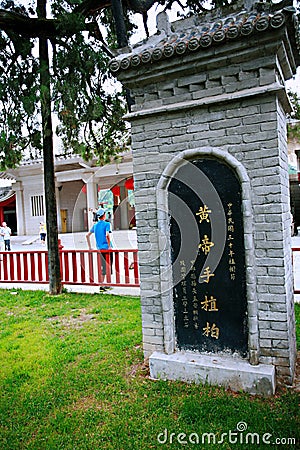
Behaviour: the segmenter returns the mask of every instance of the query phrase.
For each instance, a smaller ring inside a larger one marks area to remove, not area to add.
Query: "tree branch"
[[[0,28],[5,31],[11,31],[17,34],[24,35],[30,37],[38,37],[42,35],[48,37],[52,37],[57,34],[57,27],[58,21],[52,19],[32,18],[27,17],[17,13],[1,9],[0,10]]]
[[[67,29],[65,27],[61,27],[61,21],[56,19],[36,18],[31,18],[17,12],[0,9],[0,29],[7,31],[11,31],[17,34],[32,37],[38,37],[42,36],[48,38],[61,37],[67,35],[73,34],[75,30],[71,28]],[[74,9],[74,11],[69,15],[77,15],[79,14],[86,18],[93,15],[97,12],[111,5],[111,0],[86,0],[86,1]],[[88,26],[81,31],[88,31]]]
[[[31,18],[15,12],[0,9],[0,28],[6,32],[12,32],[16,34],[33,38],[40,37],[51,39],[68,36],[78,32],[78,25],[76,28],[70,25],[69,21],[67,25],[62,26],[62,20],[41,18]],[[87,23],[80,31],[94,31],[95,25],[91,26],[91,23]]]
[[[81,4],[74,8],[74,13],[78,14],[78,13],[85,17],[87,17],[93,15],[98,12],[110,6],[111,6],[111,0],[86,0],[81,3]]]

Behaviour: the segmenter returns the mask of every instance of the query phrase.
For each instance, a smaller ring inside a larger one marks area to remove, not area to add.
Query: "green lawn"
[[[49,297],[45,292],[9,291],[1,290],[0,295],[0,450],[16,449],[53,450],[59,449],[80,450],[110,449],[115,450],[183,449],[241,449],[258,448],[257,439],[261,439],[259,448],[271,448],[263,439],[272,444],[277,439],[299,438],[299,395],[290,390],[280,390],[274,398],[266,399],[228,392],[220,388],[150,380],[143,364],[140,307],[139,299],[106,295],[66,294],[56,297]],[[290,444],[283,440],[279,448],[300,448],[295,444]],[[257,434],[253,443],[245,441],[247,432]],[[239,434],[235,432],[243,427],[247,426],[247,430]],[[296,311],[300,323],[300,308],[297,304]],[[202,433],[215,433],[210,438]],[[220,442],[213,445],[213,438]]]

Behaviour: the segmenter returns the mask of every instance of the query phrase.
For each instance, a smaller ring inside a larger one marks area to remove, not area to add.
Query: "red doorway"
[[[7,196],[2,199],[0,197],[0,223],[2,224],[3,221],[5,221],[12,231],[12,234],[15,235],[17,234],[17,227],[16,206],[16,198],[15,193],[9,193],[11,194]]]

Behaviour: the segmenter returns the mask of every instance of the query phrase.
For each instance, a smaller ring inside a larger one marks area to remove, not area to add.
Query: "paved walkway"
[[[121,230],[112,232],[113,240],[113,247],[116,249],[136,249],[137,245],[136,230]],[[12,236],[11,241],[11,245],[12,251],[42,250],[46,247],[40,243],[39,236],[30,236]],[[87,232],[80,232],[76,233],[58,234],[62,244],[65,249],[72,249],[83,250],[88,248],[85,236]],[[108,293],[119,295],[140,296],[140,289],[137,287],[114,287],[106,293]],[[95,293],[99,293],[99,286],[66,285],[63,286],[70,292]],[[16,288],[32,290],[48,290],[48,285],[41,285],[18,283],[14,283],[13,287]],[[12,283],[4,283],[0,286],[4,288],[12,289]],[[96,248],[94,238],[92,235],[91,240],[92,248]]]
[[[113,244],[115,249],[136,249],[137,245],[136,230],[121,230],[112,232],[113,238]],[[46,248],[39,242],[39,236],[13,236],[11,240],[12,250],[18,251],[42,249]],[[64,248],[69,249],[87,249],[87,243],[85,238],[86,232],[74,233],[60,234],[59,237]],[[300,251],[294,253],[293,263],[294,273],[294,279],[295,289],[300,290]],[[124,287],[115,287],[108,292],[117,295],[123,295],[140,296],[140,288]],[[64,286],[71,292],[80,292],[95,293],[99,292],[99,287],[75,285],[77,286],[68,285]],[[27,285],[21,284],[14,284],[15,288],[19,287],[25,289],[43,289],[47,290],[48,286],[28,284]],[[292,238],[292,247],[300,247],[300,235]],[[2,287],[12,288],[12,284],[2,284]],[[295,301],[300,303],[300,295],[295,295]],[[92,245],[95,249],[95,244],[92,237]]]
[[[137,239],[135,230],[121,230],[119,231],[114,231],[112,234],[113,244],[114,248],[119,249],[137,249]],[[29,250],[44,249],[45,247],[40,243],[38,234],[37,236],[12,236],[11,240],[11,244],[12,250],[19,251]],[[79,232],[75,233],[71,233],[59,234],[59,238],[64,248],[69,249],[87,249],[86,232]],[[93,248],[96,248],[93,234],[91,237],[91,243]]]

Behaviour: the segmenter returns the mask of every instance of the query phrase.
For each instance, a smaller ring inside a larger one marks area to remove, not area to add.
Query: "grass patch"
[[[282,390],[273,398],[265,399],[229,392],[216,387],[189,385],[178,382],[151,381],[143,363],[140,304],[139,299],[135,298],[107,295],[65,294],[52,298],[46,292],[12,291],[0,291],[0,448],[7,450],[17,449],[48,450],[64,449],[71,450],[133,450],[194,448],[233,449],[251,448],[256,446],[241,442],[241,434],[238,443],[231,443],[227,440],[214,444],[201,444],[202,433],[214,433],[220,441],[222,433],[235,432],[238,422],[246,422],[249,432],[258,434],[271,433],[270,443],[277,438],[299,438],[299,426],[298,419],[299,397],[295,391]],[[193,442],[180,445],[176,436],[183,431]],[[296,305],[297,324],[299,329],[300,317],[300,306]],[[297,448],[297,445],[287,443],[279,448]],[[159,443],[156,437],[160,434],[161,443],[167,437],[166,444]],[[260,443],[259,448],[270,448],[267,444]],[[200,436],[200,444],[196,443],[196,436]]]

